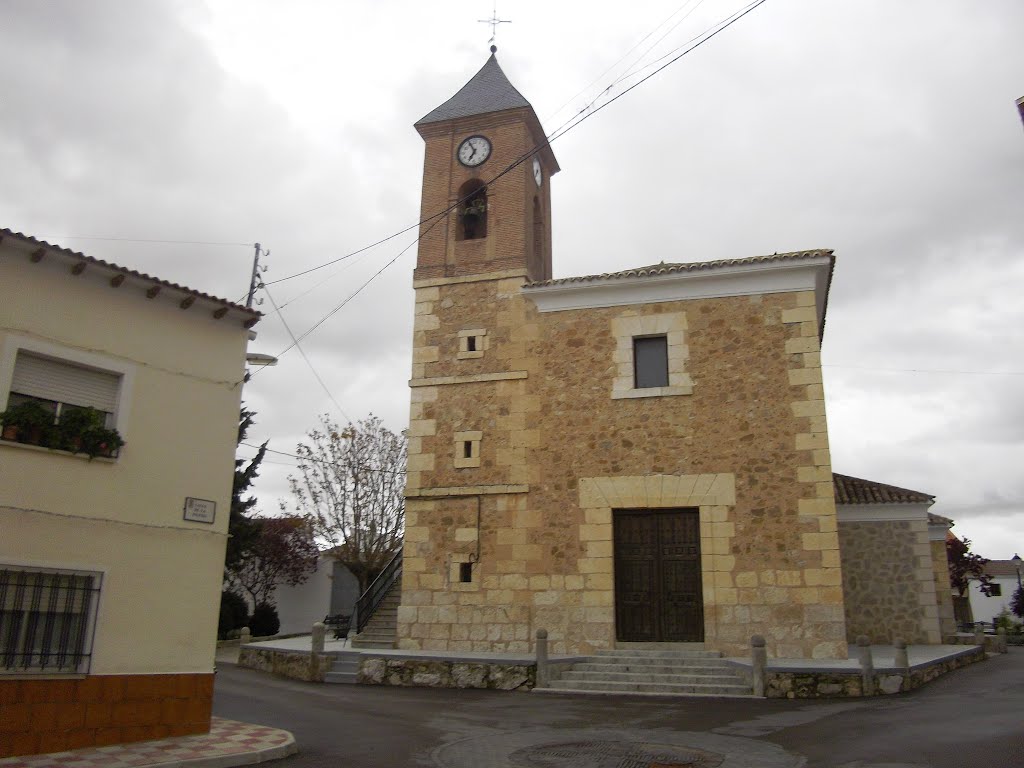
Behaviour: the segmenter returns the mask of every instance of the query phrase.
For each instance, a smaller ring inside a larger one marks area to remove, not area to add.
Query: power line
[[[318,459],[311,457],[307,457],[267,448],[266,452],[288,457],[302,461],[310,461],[316,463],[327,464],[333,466],[338,466],[337,462],[333,462],[322,459]],[[377,472],[398,475],[404,475],[408,473],[404,470],[394,470],[383,468],[368,467],[364,465],[356,465],[356,468],[364,471]],[[256,449],[259,447],[246,442],[241,442],[240,445]]]
[[[589,118],[635,89],[766,2],[768,0],[755,0],[749,5],[703,33],[694,44],[599,107],[580,117],[562,130],[546,137],[544,141],[514,161],[483,185],[490,186]],[[284,323],[293,343],[277,354],[278,359],[296,346],[339,311],[414,245],[424,237],[450,212],[476,192],[475,189],[442,211],[375,243],[343,256],[307,270],[261,285],[265,291],[267,285],[283,282],[312,272],[351,257],[394,238],[430,221],[430,226],[425,230],[350,295],[297,338]],[[336,405],[338,405],[300,347],[300,352],[306,360],[317,379]],[[280,309],[274,304],[276,312],[280,315]]]
[[[314,376],[329,398],[347,422],[351,423],[351,419],[337,401],[318,373],[303,349],[299,345],[299,341],[292,332],[287,322],[266,286],[262,285],[263,290],[265,291],[282,323],[293,342],[285,351],[294,347],[298,349]],[[276,357],[281,357],[282,352]],[[254,372],[250,378],[256,375]]]
[[[589,109],[597,99],[545,138],[543,142],[524,154],[498,173],[482,186],[488,187],[534,156],[583,122],[673,64],[680,59],[720,33],[767,1],[768,0],[755,0],[743,9],[733,14],[690,41],[698,41],[667,62],[597,108],[585,115],[581,114]],[[389,241],[400,235],[431,222],[431,229],[440,220],[474,194],[475,190],[442,210],[382,239],[337,258],[294,274],[265,283],[266,285],[284,282],[313,272],[344,260]],[[426,232],[417,237],[413,244],[421,239]]]
[[[628,58],[630,54],[638,48],[660,28],[684,9],[687,5],[691,4],[694,0],[686,0],[686,2],[664,19],[628,50],[615,62],[607,68],[579,91],[567,100],[553,112],[549,114],[549,119],[557,115],[572,101],[584,93],[613,70],[620,64]],[[704,0],[698,0],[697,4],[683,19],[687,18]],[[602,94],[608,90],[609,86],[602,91]],[[673,30],[678,24],[672,27]]]

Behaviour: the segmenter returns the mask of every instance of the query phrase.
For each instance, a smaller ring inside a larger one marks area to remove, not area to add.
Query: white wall
[[[1001,586],[1002,596],[988,597],[981,593],[977,581],[971,580],[968,594],[973,617],[975,622],[993,622],[995,617],[1005,608],[1009,611],[1009,604],[1013,594],[1017,588],[1017,576],[994,576],[993,581]]]

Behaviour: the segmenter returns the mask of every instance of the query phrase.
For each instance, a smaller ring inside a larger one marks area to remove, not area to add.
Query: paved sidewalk
[[[166,768],[223,768],[256,764],[289,756],[299,751],[291,732],[274,728],[213,717],[209,734],[164,739],[38,755],[0,759],[0,768],[139,768],[155,766]]]

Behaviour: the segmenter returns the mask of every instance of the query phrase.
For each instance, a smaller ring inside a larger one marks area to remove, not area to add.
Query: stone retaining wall
[[[309,652],[241,647],[237,666],[271,673],[298,680],[309,682],[323,682],[333,663],[333,654],[313,654]]]
[[[768,668],[765,677],[765,694],[767,698],[814,698],[859,697],[864,696],[862,676],[860,670],[822,672],[810,670],[775,670]],[[957,656],[914,666],[907,671],[892,669],[876,669],[874,676],[875,695],[888,695],[913,690],[955,669],[984,660],[987,656],[980,646]]]
[[[507,664],[492,662],[478,662],[378,657],[361,659],[357,682],[361,684],[458,688],[468,688],[530,691],[536,682],[536,664]]]

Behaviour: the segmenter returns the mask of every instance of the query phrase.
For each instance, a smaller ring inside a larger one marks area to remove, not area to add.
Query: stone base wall
[[[941,642],[934,572],[926,520],[895,520],[886,521],[842,522],[839,527],[839,540],[842,563],[847,639],[853,641],[858,635],[866,635],[874,644],[889,644],[899,637],[911,644],[937,644]]]
[[[765,676],[765,694],[767,698],[835,698],[864,696],[863,677],[859,671],[844,672],[774,671],[769,669]],[[979,647],[971,652],[932,663],[915,666],[908,671],[885,669],[876,670],[874,676],[875,695],[889,695],[913,690],[953,670],[984,660],[986,656],[984,650]]]
[[[287,678],[310,682],[323,682],[333,663],[333,656],[329,654],[317,654],[301,651],[291,651],[242,647],[239,654],[238,666],[279,675]]]
[[[156,675],[94,675],[71,679],[0,679],[0,758],[46,753],[209,732],[213,691],[213,674],[160,674]]]
[[[359,684],[507,690],[532,690],[536,680],[536,666],[531,664],[514,664],[398,658],[364,658],[360,664],[358,679]]]

